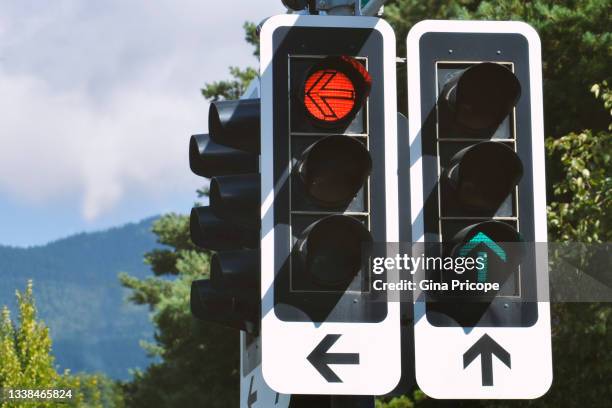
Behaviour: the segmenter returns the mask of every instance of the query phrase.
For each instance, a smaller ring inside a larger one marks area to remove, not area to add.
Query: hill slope
[[[143,263],[143,254],[156,246],[155,237],[150,231],[154,218],[141,221],[103,231],[91,233],[82,233],[41,246],[26,248],[0,247],[0,305],[7,305],[15,312],[15,289],[23,290],[28,279],[33,279],[35,297],[40,316],[49,327],[53,341],[53,352],[60,370],[67,368],[73,371],[102,372],[113,378],[124,379],[129,377],[128,369],[138,367],[144,368],[150,362],[139,345],[140,340],[152,339],[152,328],[147,309],[129,304],[126,300],[128,292],[120,286],[117,276],[120,271],[139,277],[149,275],[148,266]]]

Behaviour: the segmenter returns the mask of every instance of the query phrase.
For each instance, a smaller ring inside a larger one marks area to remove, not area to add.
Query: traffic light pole
[[[299,11],[307,8],[312,12],[317,12],[321,15],[325,14],[338,16],[342,15],[357,16],[375,16],[388,0],[370,0],[364,3],[363,0],[282,0],[286,7],[292,10]]]
[[[374,397],[372,396],[331,396],[331,408],[374,408],[375,404]]]
[[[372,396],[350,396],[344,395],[340,396],[334,395],[292,395],[289,408],[359,408],[371,408],[375,406],[374,397]]]

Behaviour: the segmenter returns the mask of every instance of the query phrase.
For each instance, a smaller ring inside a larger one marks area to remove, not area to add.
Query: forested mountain
[[[22,248],[0,246],[0,305],[9,305],[11,311],[15,312],[15,290],[25,288],[28,279],[33,279],[39,316],[49,326],[53,343],[53,352],[60,369],[68,368],[72,371],[102,372],[113,378],[129,379],[129,368],[144,368],[150,361],[138,343],[142,340],[150,340],[152,336],[152,326],[149,320],[147,308],[133,305],[126,300],[128,291],[121,286],[117,276],[120,271],[143,278],[150,273],[148,266],[143,263],[143,254],[156,246],[155,236],[150,232],[154,217],[138,222],[103,231],[90,233],[82,233],[41,246]]]

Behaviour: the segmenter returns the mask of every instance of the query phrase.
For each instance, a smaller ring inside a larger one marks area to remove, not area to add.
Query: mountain
[[[28,278],[33,280],[35,301],[41,318],[48,325],[53,341],[53,352],[60,370],[69,369],[73,372],[101,372],[115,379],[129,379],[129,368],[145,368],[151,361],[139,345],[139,341],[152,339],[153,327],[150,321],[148,308],[131,304],[126,300],[129,292],[121,287],[117,276],[119,272],[126,272],[140,278],[150,275],[149,267],[143,263],[143,254],[158,246],[151,228],[155,218],[149,218],[137,223],[132,223],[103,231],[77,234],[42,246],[23,248],[0,246],[0,305],[8,305],[15,317],[16,308],[15,289],[24,290]]]

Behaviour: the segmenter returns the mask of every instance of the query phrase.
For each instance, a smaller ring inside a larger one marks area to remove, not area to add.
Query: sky
[[[268,16],[286,12],[280,0],[225,0],[219,3],[208,0],[1,0],[0,5],[0,245],[25,246],[38,245],[79,232],[102,229],[171,211],[187,214],[196,198],[195,191],[205,180],[190,173],[188,162],[188,143],[190,134],[207,132],[208,105],[199,92],[204,83],[228,78],[228,66],[258,66],[250,46],[244,40],[242,25],[246,20],[258,23]]]

